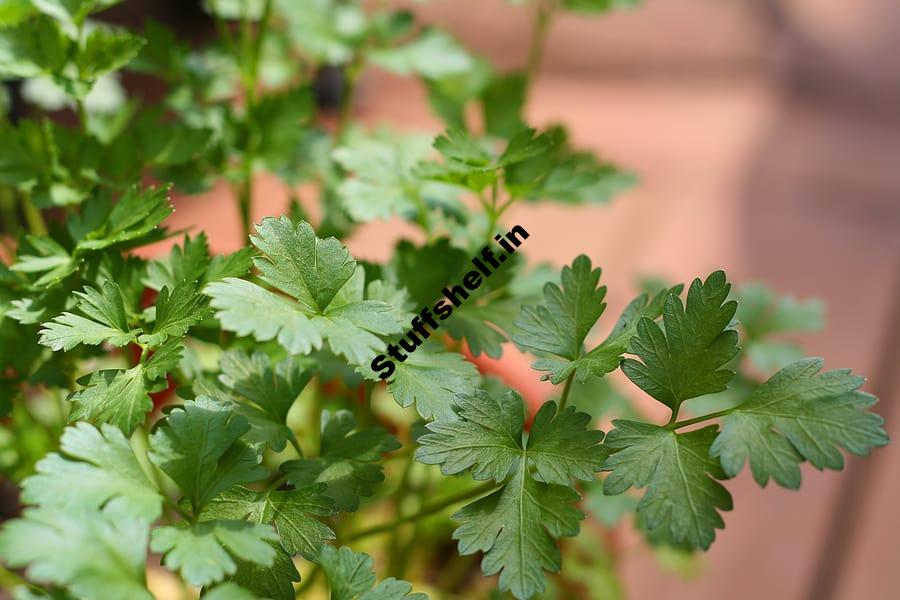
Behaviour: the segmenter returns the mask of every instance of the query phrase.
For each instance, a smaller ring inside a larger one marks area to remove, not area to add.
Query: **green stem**
[[[253,174],[253,164],[254,158],[252,153],[248,152],[244,157],[242,164],[242,180],[238,185],[235,193],[237,198],[239,214],[241,223],[242,237],[241,241],[242,245],[246,245],[251,232],[252,218],[252,208],[253,186],[252,182]]]
[[[486,243],[490,243],[494,235],[494,230],[498,221],[500,214],[497,209],[499,196],[499,181],[496,177],[492,183],[490,205],[485,202],[485,208],[488,214],[488,224],[486,234]]]
[[[47,232],[47,227],[42,213],[31,201],[27,195],[23,193],[20,197],[22,210],[30,233],[33,235],[45,235]]]
[[[34,587],[30,583],[17,573],[0,565],[0,588],[7,590],[11,590],[16,587],[21,586]]]
[[[556,11],[557,5],[555,0],[539,0],[535,8],[534,22],[528,52],[528,57],[526,67],[526,74],[529,84],[533,81],[540,68],[551,24]]]
[[[453,505],[475,497],[484,495],[499,488],[501,484],[490,481],[474,488],[449,496],[432,504],[423,507],[414,513],[399,517],[391,521],[352,533],[342,542],[346,544],[367,537],[390,531],[402,524],[418,520],[439,512]]]
[[[680,421],[676,421],[677,415],[677,410],[673,412],[672,417],[665,427],[667,429],[673,430],[725,416],[733,412],[734,408],[725,409],[704,415]]]
[[[252,36],[252,29],[248,16],[245,14],[241,22],[241,38],[240,51],[242,55],[242,78],[244,89],[246,111],[245,118],[249,125],[248,129],[251,133],[255,131],[254,123],[259,83],[259,72],[261,49],[267,30],[272,7],[272,0],[266,0],[261,18],[258,24],[256,36]],[[246,244],[251,231],[253,194],[253,171],[256,155],[257,138],[251,136],[244,150],[241,166],[241,181],[236,193],[242,228],[242,244]]]
[[[409,482],[410,483],[411,475],[416,463],[416,462],[411,454],[404,469],[395,497],[395,518],[401,518],[404,504],[410,490]],[[392,576],[399,577],[398,573],[400,568],[399,560],[400,558],[400,526],[393,530],[388,547],[389,564],[388,569],[388,573]]]
[[[281,487],[288,479],[289,475],[285,473],[276,478],[266,486],[266,491],[274,491]]]
[[[298,454],[299,458],[304,458],[304,454],[296,438],[293,434],[290,439],[290,443]]]
[[[395,568],[392,572],[396,578],[403,579],[407,569],[413,549],[419,547],[417,542],[422,524],[422,520],[417,520],[412,525],[412,530],[405,544],[399,550]],[[420,511],[426,504],[426,500],[430,486],[430,482],[431,470],[425,470],[422,483],[417,492],[417,498],[418,504]]]
[[[574,379],[574,370],[566,379],[561,396],[558,411],[560,414],[566,406],[568,401],[569,396]]]
[[[338,118],[335,134],[335,139],[338,144],[343,140],[351,120],[353,104],[354,104],[358,81],[364,65],[361,51],[347,64],[344,71],[345,87],[341,96]]]
[[[16,208],[15,190],[3,186],[0,190],[0,215],[3,221],[4,231],[14,239],[18,237],[19,232],[21,228]]]

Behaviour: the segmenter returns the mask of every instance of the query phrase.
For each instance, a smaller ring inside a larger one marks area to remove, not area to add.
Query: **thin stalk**
[[[412,525],[412,530],[406,542],[400,550],[395,571],[393,571],[395,577],[399,579],[403,579],[405,575],[413,549],[417,547],[417,542],[422,524],[422,520],[417,520]],[[426,469],[423,479],[422,484],[417,493],[418,506],[420,510],[425,506],[427,495],[429,490],[432,471]]]
[[[725,416],[733,412],[734,408],[725,409],[704,415],[680,421],[676,421],[677,415],[677,411],[673,411],[672,417],[665,427],[671,430],[677,429],[710,420]]]
[[[290,443],[298,454],[299,458],[304,458],[304,453],[292,431],[292,435],[290,439]]]
[[[566,379],[561,396],[559,405],[558,412],[562,412],[565,407],[566,407],[571,389],[574,379],[574,370]]]
[[[409,494],[411,475],[416,463],[416,462],[411,454],[405,467],[395,496],[396,500],[395,507],[395,518],[400,518],[402,514],[404,502]],[[400,556],[400,538],[401,528],[399,527],[393,530],[388,547],[388,556],[390,557],[388,571],[391,576],[399,577],[398,573],[400,568],[399,562]]]
[[[540,68],[551,24],[557,8],[556,0],[539,0],[535,7],[534,22],[528,52],[526,67],[526,75],[530,84],[533,80]]]
[[[21,206],[29,232],[33,235],[45,235],[47,232],[47,227],[42,213],[31,201],[27,194],[20,194]]]
[[[266,486],[266,491],[274,491],[281,487],[288,479],[289,475],[285,473],[277,477],[271,482]]]
[[[500,213],[498,212],[499,188],[499,180],[495,177],[491,189],[490,206],[485,204],[485,208],[488,213],[488,224],[486,234],[486,243],[490,243],[494,235],[494,230],[498,221]]]
[[[267,30],[272,7],[272,0],[267,0],[254,38],[251,23],[246,13],[241,22],[241,39],[240,46],[242,73],[246,110],[246,120],[250,125],[249,130],[253,130],[254,115],[256,108],[259,83],[259,72],[261,49]],[[241,181],[236,190],[239,214],[242,227],[242,244],[246,242],[251,232],[253,193],[253,167],[255,160],[257,140],[252,137],[248,140],[241,163]],[[220,35],[228,28],[223,26],[220,30]]]
[[[346,544],[369,536],[376,535],[390,531],[402,524],[418,520],[439,512],[453,505],[498,489],[502,485],[493,481],[489,481],[477,487],[448,497],[425,506],[414,513],[399,517],[388,522],[352,533],[342,542]]]
[[[14,239],[17,239],[21,227],[18,214],[17,215],[15,193],[13,189],[3,186],[0,190],[0,215],[3,221],[4,231]]]
[[[342,95],[339,109],[338,120],[335,132],[335,139],[338,144],[343,140],[351,120],[353,106],[357,89],[358,81],[362,73],[364,66],[362,52],[358,52],[346,66],[344,71],[345,85]]]

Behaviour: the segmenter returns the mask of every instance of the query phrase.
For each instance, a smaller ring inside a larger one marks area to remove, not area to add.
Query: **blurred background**
[[[530,233],[528,259],[563,265],[582,252],[602,267],[610,290],[608,314],[618,314],[644,275],[678,282],[723,267],[735,282],[764,281],[777,292],[824,300],[827,322],[823,331],[800,338],[807,355],[824,357],[828,368],[850,367],[869,376],[865,390],[882,398],[878,407],[894,440],[900,438],[896,405],[900,389],[900,147],[900,2],[887,0],[648,0],[643,6],[597,19],[565,13],[553,25],[541,71],[525,111],[534,126],[565,123],[575,143],[637,173],[642,183],[607,206],[518,205],[504,217],[508,224],[522,224]],[[734,598],[839,599],[900,598],[900,514],[892,505],[900,493],[900,446],[894,443],[865,460],[850,458],[844,473],[818,472],[805,464],[803,490],[759,489],[746,471],[729,485],[737,504],[709,552],[689,568],[660,568],[659,559],[627,531],[618,564],[629,598],[705,599]],[[524,64],[531,14],[502,0],[436,0],[427,4],[407,3],[426,22],[438,23],[503,68]],[[425,92],[416,82],[371,69],[363,76],[355,114],[372,126],[386,121],[401,129],[438,132],[442,126],[429,110]],[[170,225],[175,228],[203,224],[215,251],[234,250],[240,227],[224,187],[179,201]],[[112,18],[138,25],[149,15],[201,36],[209,25],[192,2],[148,0],[115,8]],[[386,259],[398,236],[413,235],[403,223],[365,225],[349,242],[352,254],[360,258]],[[535,399],[551,394],[528,367],[530,361],[511,347],[497,371],[527,387]],[[255,217],[283,212],[290,192],[273,180],[260,180]]]

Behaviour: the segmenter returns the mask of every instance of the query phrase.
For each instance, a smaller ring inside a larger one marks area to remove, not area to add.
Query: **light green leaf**
[[[340,65],[350,61],[356,48],[364,42],[368,28],[367,17],[362,7],[354,3],[337,2],[333,0],[308,0],[301,4],[291,0],[277,0],[278,11],[286,20],[288,34],[302,52],[320,62],[330,65]]]
[[[146,549],[149,525],[146,521],[116,514],[109,510],[101,512],[84,509],[61,511],[55,508],[27,509],[22,517],[5,523],[0,535],[0,555],[11,568],[27,567],[26,574],[30,580],[65,586],[76,596],[86,598],[102,598],[110,600],[152,600],[152,595],[146,590],[145,579]]]
[[[478,370],[459,353],[432,351],[426,346],[409,355],[406,361],[396,363],[396,372],[388,381],[388,390],[400,406],[405,408],[414,404],[419,415],[426,420],[442,419],[453,419],[453,401],[456,394],[473,394],[478,382]]]
[[[35,10],[31,0],[6,0],[0,7],[0,28],[10,27],[18,25],[28,17],[32,15]]]
[[[95,345],[106,343],[119,347],[123,346],[135,340],[138,332],[129,328],[124,301],[120,288],[114,282],[104,281],[101,292],[91,287],[85,287],[83,292],[74,293],[79,299],[77,306],[86,317],[66,312],[45,324],[39,333],[39,343],[49,347],[55,351],[68,351],[80,344]]]
[[[234,557],[271,567],[276,554],[269,542],[277,540],[277,536],[270,526],[239,521],[212,520],[196,523],[188,527],[180,526],[166,526],[153,529],[150,546],[153,552],[163,554],[163,564],[170,570],[179,572],[188,583],[199,587],[215,583],[236,572],[237,568]]]
[[[22,499],[25,503],[68,510],[82,506],[95,509],[108,505],[119,514],[129,514],[152,522],[161,515],[162,496],[150,481],[138,462],[126,438],[120,430],[104,423],[99,429],[85,422],[65,428],[60,441],[60,453],[50,453],[36,464],[36,474],[23,481]]]
[[[57,20],[70,25],[77,25],[83,23],[88,16],[93,13],[105,9],[122,1],[120,0],[32,0],[33,4],[42,12],[52,17]]]
[[[67,61],[67,54],[70,43],[53,21],[45,17],[29,19],[13,27],[0,29],[0,76],[12,78],[30,78],[51,74],[60,70]]]
[[[793,489],[800,487],[801,476],[798,464],[807,459],[818,469],[842,469],[845,463],[840,448],[857,455],[867,455],[872,449],[887,444],[889,438],[883,428],[884,421],[879,415],[865,410],[876,402],[874,396],[858,391],[865,379],[850,374],[850,370],[837,370],[820,373],[825,361],[820,359],[807,359],[785,367],[756,389],[747,400],[725,417],[722,430],[711,447],[711,455],[719,458],[726,473],[732,477],[738,474],[748,459],[755,480],[764,487],[771,476],[781,486]]]
[[[104,27],[99,27],[92,30],[86,37],[76,56],[76,61],[81,77],[89,81],[93,81],[106,74],[120,69],[126,65],[139,53],[145,42],[142,38],[123,31],[117,31]]]
[[[656,530],[676,544],[684,544],[691,547],[707,549],[715,538],[715,529],[725,527],[719,511],[732,509],[731,496],[725,488],[715,480],[725,478],[716,460],[710,459],[709,452],[718,428],[711,426],[681,434],[656,425],[626,420],[613,420],[614,428],[607,436],[605,444],[613,453],[603,462],[603,470],[610,472],[604,482],[604,492],[609,495],[621,494],[630,488],[647,488],[637,507],[638,514],[651,534]]]
[[[402,75],[409,75],[413,74],[432,79],[463,73],[474,67],[474,58],[455,39],[445,32],[431,28],[412,41],[396,47],[376,50],[370,53],[369,59],[375,64],[389,71]]]
[[[51,287],[57,284],[77,270],[78,263],[76,259],[70,255],[68,251],[57,242],[48,236],[34,236],[30,235],[25,237],[28,249],[24,244],[19,249],[21,253],[17,257],[17,262],[10,266],[11,271],[26,273],[44,273],[32,285],[38,289]]]
[[[290,295],[293,300],[289,300],[252,283],[230,278],[208,285],[204,292],[212,298],[212,303],[224,328],[242,335],[252,334],[259,341],[275,339],[292,354],[307,354],[322,347],[323,341],[328,341],[332,351],[347,357],[353,365],[368,364],[381,350],[383,343],[378,336],[399,333],[401,326],[393,316],[393,307],[381,301],[361,299],[361,291],[354,293],[352,300],[342,296],[337,302],[338,292],[349,282],[356,271],[356,263],[335,238],[318,239],[308,223],[302,221],[295,227],[287,216],[278,219],[266,218],[257,227],[258,234],[250,239],[266,255],[256,260],[263,281]]]
[[[358,135],[349,137],[347,141],[333,152],[334,159],[353,175],[339,183],[338,190],[343,206],[356,221],[367,222],[379,219],[386,220],[396,216],[401,216],[411,221],[422,218],[422,211],[435,204],[448,209],[457,211],[461,209],[456,188],[431,181],[424,181],[415,173],[415,167],[431,150],[429,138],[386,131],[367,136]]]
[[[207,593],[204,594],[204,600],[257,600],[258,596],[244,588],[230,582],[216,586]]]
[[[73,404],[69,417],[70,422],[82,420],[94,423],[111,423],[130,436],[136,427],[144,422],[145,416],[153,407],[142,366],[139,365],[127,370],[117,370],[113,369],[97,371],[77,381],[86,387],[73,393],[69,398]]]

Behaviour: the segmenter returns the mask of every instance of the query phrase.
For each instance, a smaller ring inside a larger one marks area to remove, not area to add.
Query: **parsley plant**
[[[572,597],[586,595],[598,576],[615,581],[613,552],[596,533],[630,515],[651,546],[687,553],[711,546],[733,502],[726,483],[747,465],[757,483],[798,488],[805,461],[819,469],[842,469],[845,453],[864,455],[888,440],[860,376],[832,369],[773,335],[821,327],[821,305],[778,296],[760,284],[734,289],[723,271],[638,295],[616,319],[606,320],[601,270],[581,255],[560,270],[526,264],[520,252],[496,261],[482,250],[511,226],[502,217],[519,202],[603,203],[635,182],[631,174],[572,145],[563,126],[529,129],[521,115],[552,21],[563,10],[605,13],[635,0],[531,0],[535,27],[525,68],[503,73],[437,28],[418,25],[412,13],[345,0],[205,0],[218,35],[197,47],[154,22],[139,33],[108,25],[99,14],[120,0],[7,0],[0,5],[0,76],[15,81],[28,109],[0,118],[0,215],[4,228],[0,291],[0,469],[18,487],[23,510],[0,527],[0,583],[17,598],[151,599],[161,579],[208,600],[288,599],[328,589],[333,600],[420,600],[431,595]],[[420,80],[446,129],[438,138],[357,126],[351,112],[359,77],[370,66]],[[243,226],[242,250],[212,255],[206,234],[168,229],[171,191],[187,196],[223,181],[228,185]],[[535,356],[535,375],[559,387],[554,399],[532,408],[515,390],[480,372],[484,355],[498,358],[510,343]],[[419,228],[419,241],[402,240],[384,263],[359,262],[341,242],[360,224],[397,216]],[[322,209],[314,227],[297,197],[286,214],[251,223],[255,175],[262,171],[307,194]],[[473,255],[494,267],[479,289],[427,330],[437,290],[472,278]],[[670,412],[668,421],[648,420],[608,380],[615,370]],[[386,373],[375,360],[412,324],[423,338]],[[156,100],[127,95],[121,72],[154,80],[166,93]],[[341,75],[340,103],[332,112],[321,101],[321,77],[337,69]],[[172,250],[151,260],[135,250],[173,237]]]

